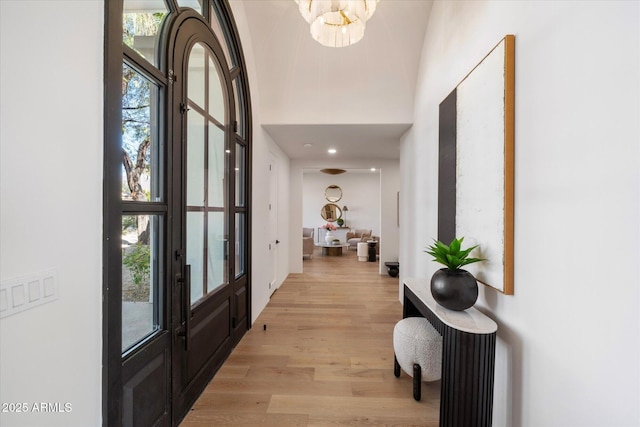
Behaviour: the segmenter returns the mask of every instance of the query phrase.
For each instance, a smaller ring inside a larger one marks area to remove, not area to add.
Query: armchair
[[[303,228],[303,259],[305,255],[312,259],[314,248],[315,247],[314,242],[314,228]]]
[[[372,230],[368,229],[357,229],[346,233],[346,237],[348,245],[349,245],[349,249],[357,250],[357,244],[361,242],[365,242],[370,239],[372,234]]]

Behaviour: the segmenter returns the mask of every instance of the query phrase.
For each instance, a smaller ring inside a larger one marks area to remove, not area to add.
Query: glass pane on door
[[[206,143],[205,136],[205,117],[194,110],[190,110],[187,114],[187,181],[187,205],[201,207],[205,206],[205,176],[206,170],[205,147]]]
[[[235,275],[238,277],[245,273],[246,265],[246,257],[245,252],[246,238],[245,213],[236,213],[235,218]]]
[[[180,7],[188,7],[193,9],[202,14],[202,0],[178,0],[178,3]]]
[[[225,99],[221,79],[216,64],[209,56],[209,64],[208,71],[209,75],[208,84],[208,113],[219,122],[224,123],[226,122],[225,111]]]
[[[160,225],[161,217],[157,215],[123,215],[122,220],[122,350],[125,351],[152,334],[159,329],[159,304],[158,291],[161,285],[161,274],[158,259],[161,244]]]
[[[239,81],[243,75],[239,75],[237,78],[232,81],[232,85],[234,93],[235,107],[235,116],[238,123],[237,128],[237,134],[242,137],[246,137],[245,124],[244,109],[239,107],[243,104],[243,94],[240,89],[239,85]]]
[[[192,304],[200,299],[204,294],[203,289],[204,267],[204,255],[205,251],[204,240],[204,230],[205,225],[204,218],[204,212],[187,212],[187,231],[186,243],[187,247],[186,254],[187,264],[191,265],[191,275],[190,279],[191,283],[190,292],[191,296],[190,301]]]
[[[158,115],[158,87],[127,64],[123,64],[122,89],[122,140],[123,156],[122,179],[122,200],[145,202],[151,201],[156,202],[162,201],[162,195],[160,185],[162,178],[160,153],[162,149],[159,142]]]
[[[231,53],[230,48],[228,44],[227,39],[223,30],[223,25],[220,20],[220,16],[217,12],[216,7],[212,7],[211,10],[212,17],[211,22],[211,26],[223,50],[228,67],[231,68],[238,64],[233,59]]]
[[[241,207],[245,207],[246,189],[246,182],[245,178],[246,168],[246,148],[243,144],[236,143],[236,150],[235,179],[236,188],[235,195],[235,202],[236,206]]]
[[[225,169],[225,158],[230,154],[225,151],[224,142],[224,131],[214,124],[210,123],[209,128],[208,153],[208,206],[222,208],[226,199],[226,183],[224,179]]]
[[[224,212],[210,212],[208,216],[208,269],[207,292],[211,292],[227,282],[226,260],[227,242],[225,236],[225,229]]]
[[[191,266],[191,304],[195,303],[228,282],[228,270],[227,192],[228,181],[226,177],[227,159],[230,154],[225,145],[224,119],[226,121],[225,98],[218,70],[207,47],[197,43],[192,50],[189,59],[188,96],[191,109],[188,111],[186,176],[187,200],[186,206],[187,216],[187,261]]]
[[[205,67],[206,63],[205,48],[203,45],[198,43],[192,49],[188,63],[188,97],[190,101],[198,106],[202,109],[205,109]]]

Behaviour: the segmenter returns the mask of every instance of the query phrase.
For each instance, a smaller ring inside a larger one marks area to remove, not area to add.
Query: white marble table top
[[[470,333],[479,334],[489,334],[497,331],[497,324],[490,318],[473,307],[462,311],[456,311],[448,309],[438,304],[434,299],[430,290],[430,283],[427,279],[419,278],[407,278],[403,282],[443,323],[455,329]]]

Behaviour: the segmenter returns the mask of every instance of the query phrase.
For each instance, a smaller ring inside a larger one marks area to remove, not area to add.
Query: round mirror
[[[325,197],[327,201],[334,203],[338,201],[342,198],[342,191],[340,187],[336,185],[331,185],[326,188],[325,193]]]
[[[328,222],[334,222],[342,216],[342,211],[338,205],[332,203],[328,203],[330,204],[325,204],[321,210],[321,215],[324,220]]]

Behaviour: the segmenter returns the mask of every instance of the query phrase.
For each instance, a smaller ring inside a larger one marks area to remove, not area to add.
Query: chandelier
[[[295,0],[303,17],[310,25],[310,32],[313,38],[321,44],[330,47],[342,47],[357,43],[363,37],[367,20],[374,14],[377,4],[380,0]]]

